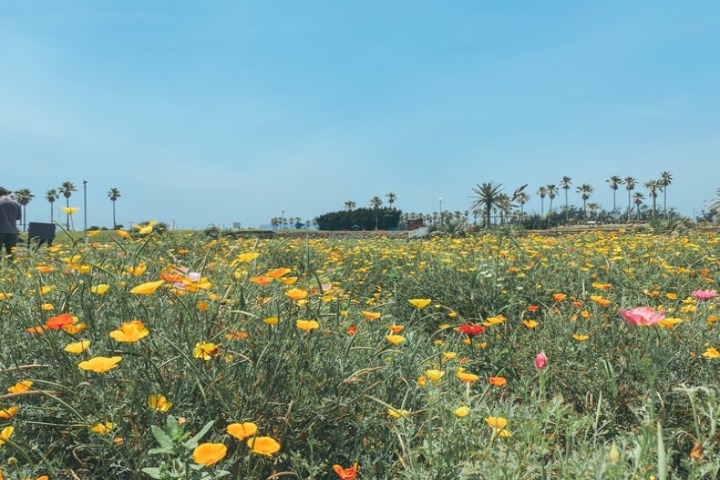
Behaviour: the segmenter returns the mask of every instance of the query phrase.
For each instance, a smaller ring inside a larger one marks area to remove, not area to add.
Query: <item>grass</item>
[[[496,478],[716,478],[720,469],[720,447],[717,434],[718,396],[718,300],[697,301],[691,292],[714,288],[720,267],[717,236],[697,231],[672,236],[596,231],[554,237],[500,233],[462,239],[436,238],[429,241],[374,239],[211,239],[196,232],[171,232],[126,238],[105,231],[85,242],[60,235],[52,249],[24,250],[0,269],[0,407],[8,418],[0,418],[0,467],[6,478],[220,478],[339,478],[332,467],[359,465],[359,478],[457,479]],[[667,319],[658,326],[631,326],[619,312],[640,305],[664,310]],[[121,357],[117,366],[103,373],[84,370],[78,364],[96,357]],[[228,433],[227,425],[246,422],[257,425],[256,436],[240,439]],[[222,443],[226,451],[216,463],[198,455],[197,446]],[[273,438],[281,448],[264,454],[252,450],[259,437]],[[484,331],[471,338],[456,328],[466,324],[483,326]],[[79,354],[64,351],[68,344],[90,343]],[[547,368],[535,366],[540,351],[548,358]],[[413,299],[428,299],[428,306],[414,305]]]

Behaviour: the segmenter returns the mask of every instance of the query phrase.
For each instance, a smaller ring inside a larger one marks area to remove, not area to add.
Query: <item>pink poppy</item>
[[[546,368],[548,364],[548,360],[546,355],[544,351],[540,351],[542,352],[538,353],[535,359],[535,366],[539,369],[544,369]]]
[[[697,290],[691,293],[692,297],[698,300],[704,301],[711,300],[717,297],[718,295],[717,291],[713,290]]]
[[[650,307],[638,307],[626,310],[621,309],[620,312],[624,319],[633,325],[642,326],[652,326],[656,325],[665,318],[665,312],[662,310],[658,311]]]

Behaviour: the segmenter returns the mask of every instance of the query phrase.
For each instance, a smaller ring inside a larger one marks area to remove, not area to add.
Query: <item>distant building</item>
[[[424,222],[422,217],[417,217],[419,218],[408,219],[407,222],[407,230],[413,230],[424,227]]]

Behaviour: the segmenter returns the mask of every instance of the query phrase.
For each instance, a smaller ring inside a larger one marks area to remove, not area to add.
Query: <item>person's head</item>
[[[10,193],[10,191],[9,191],[3,187],[0,187],[0,197],[9,195]]]

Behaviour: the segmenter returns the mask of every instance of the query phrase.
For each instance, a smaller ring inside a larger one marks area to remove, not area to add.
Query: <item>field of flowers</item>
[[[720,277],[720,240],[712,232],[665,236],[629,232],[594,232],[552,237],[501,233],[460,239],[404,240],[253,239],[209,238],[199,233],[154,233],[150,227],[142,233],[102,232],[86,243],[61,237],[54,247],[18,252],[14,260],[2,259],[0,287],[0,479],[274,478],[349,479],[719,478],[720,472],[720,300],[714,290]]]

